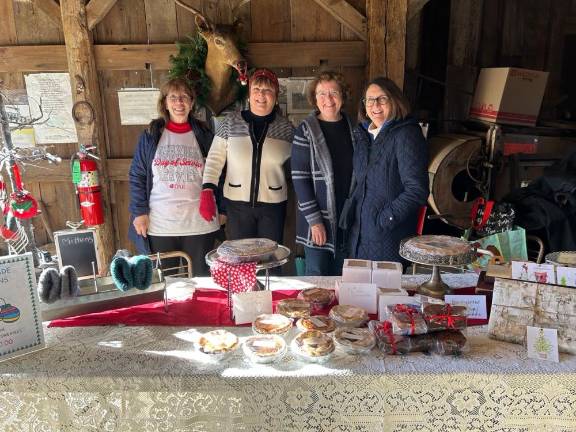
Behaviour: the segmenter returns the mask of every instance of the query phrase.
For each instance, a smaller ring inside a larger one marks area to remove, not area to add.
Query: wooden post
[[[380,76],[385,76],[391,79],[402,89],[404,81],[407,5],[408,0],[367,0],[368,40],[368,80]]]
[[[100,158],[99,165],[99,174],[104,211],[105,223],[96,227],[96,236],[99,244],[98,257],[103,266],[100,270],[100,275],[106,275],[115,249],[112,218],[109,195],[110,185],[107,169],[107,154],[101,97],[91,35],[89,30],[85,5],[83,0],[61,0],[60,5],[68,66],[72,90],[72,96],[74,105],[73,114],[78,135],[78,145],[95,145]]]

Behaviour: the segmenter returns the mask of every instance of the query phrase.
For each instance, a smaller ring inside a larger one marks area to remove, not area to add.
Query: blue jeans
[[[306,276],[337,276],[342,274],[343,261],[345,257],[343,252],[339,250],[336,251],[336,257],[331,251],[323,249],[318,249],[309,247],[305,247]]]

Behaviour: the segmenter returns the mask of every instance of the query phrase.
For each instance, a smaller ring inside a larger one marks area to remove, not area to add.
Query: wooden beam
[[[48,178],[50,183],[63,182],[71,183],[70,163],[69,159],[63,159],[61,163],[57,165],[51,164],[46,161],[39,161],[34,163],[34,165],[28,165],[24,166],[24,174],[27,184],[37,182],[41,183],[46,182]],[[132,159],[128,158],[121,159],[107,159],[108,169],[108,177],[110,181],[128,181],[128,172]]]
[[[411,20],[421,12],[423,8],[429,1],[430,0],[408,0],[408,4],[407,21]]]
[[[96,226],[96,235],[101,246],[98,251],[99,261],[103,265],[99,270],[100,275],[106,275],[110,263],[115,250],[114,234],[110,198],[110,184],[107,172],[107,156],[105,134],[105,120],[102,107],[102,96],[100,90],[96,64],[93,52],[92,37],[88,29],[87,15],[83,0],[60,0],[60,4],[68,67],[72,91],[72,97],[74,104],[73,115],[78,136],[78,145],[95,146],[96,152],[99,156],[99,179],[104,217],[104,223]]]
[[[34,0],[34,5],[44,12],[51,20],[55,24],[62,28],[62,20],[61,16],[60,7],[58,3],[54,0]]]
[[[407,0],[367,0],[368,36],[368,75],[369,79],[379,76],[385,76],[391,79],[402,89],[404,81],[405,53],[406,36]]]
[[[318,66],[322,63],[333,66],[364,66],[366,62],[366,50],[365,43],[360,41],[341,42],[304,42],[282,43],[253,43],[248,45],[248,56],[250,60],[250,66],[258,67],[262,66],[275,67],[309,67]],[[170,66],[168,56],[178,54],[175,44],[159,44],[147,45],[93,45],[97,70],[146,70],[146,63],[150,63],[155,70],[167,70]],[[0,72],[26,72],[67,71],[67,66],[65,47],[58,45],[43,45],[41,46],[8,46],[0,47]]]
[[[89,30],[92,30],[107,14],[110,10],[115,4],[117,0],[90,0],[86,7],[87,18],[88,26]]]
[[[359,12],[345,0],[314,0],[315,2],[333,16],[336,20],[356,34],[362,40],[367,40],[367,28],[366,17]]]

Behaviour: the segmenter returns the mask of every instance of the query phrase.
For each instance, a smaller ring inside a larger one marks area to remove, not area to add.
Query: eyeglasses
[[[269,88],[266,88],[252,87],[251,90],[254,94],[262,94],[267,96],[269,95],[273,95],[275,91]]]
[[[385,95],[382,95],[376,98],[366,98],[362,99],[362,102],[367,106],[372,106],[376,103],[378,103],[378,105],[384,105],[388,103],[389,101],[389,97]]]
[[[184,102],[182,103],[190,102],[191,100],[190,96],[186,95],[175,96],[173,95],[167,98],[170,102],[174,103],[179,102]]]
[[[316,92],[316,96],[320,98],[326,98],[329,96],[333,98],[337,98],[341,96],[341,92],[337,90],[332,90],[328,91],[320,91]]]

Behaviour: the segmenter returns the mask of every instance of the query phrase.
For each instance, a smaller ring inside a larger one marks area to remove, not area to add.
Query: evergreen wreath
[[[194,90],[196,94],[196,107],[205,107],[212,84],[210,79],[205,72],[205,63],[208,49],[207,44],[200,34],[197,34],[193,37],[188,36],[189,42],[185,43],[179,42],[175,42],[179,53],[175,56],[170,54],[170,59],[171,67],[169,71],[169,78],[184,78]],[[237,70],[234,68],[230,80],[235,84],[236,90],[236,97],[235,102],[243,102],[247,95],[247,86],[241,85],[238,79],[239,75]],[[239,41],[238,48],[241,54],[245,56],[247,50],[246,45],[243,41]]]

